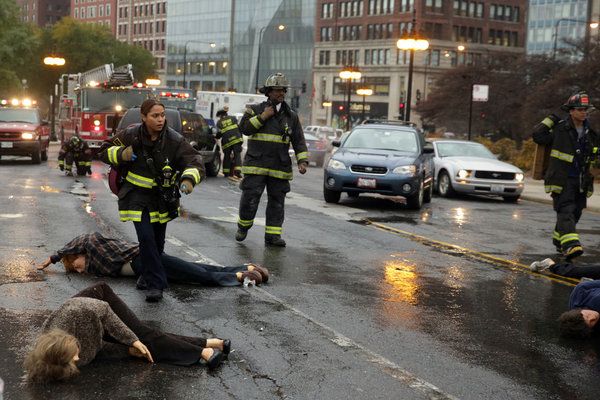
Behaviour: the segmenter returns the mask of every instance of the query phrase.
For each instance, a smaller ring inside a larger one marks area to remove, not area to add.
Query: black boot
[[[265,245],[267,246],[280,247],[286,247],[286,243],[284,239],[282,239],[280,235],[265,235]]]
[[[158,302],[162,300],[163,296],[163,290],[161,289],[148,289],[146,293],[146,299],[144,299],[148,302]]]
[[[239,228],[238,229],[235,237],[236,241],[240,242],[245,240],[246,239],[248,230],[247,230]]]

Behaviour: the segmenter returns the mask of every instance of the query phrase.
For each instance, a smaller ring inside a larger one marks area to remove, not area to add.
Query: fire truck
[[[59,84],[58,123],[57,130],[60,134],[61,142],[67,141],[74,134],[78,135],[87,142],[92,151],[98,150],[103,141],[112,136],[120,118],[128,108],[141,105],[144,100],[154,95],[152,89],[140,83],[135,83],[131,63],[114,69],[112,64],[106,64],[83,73],[62,75]]]

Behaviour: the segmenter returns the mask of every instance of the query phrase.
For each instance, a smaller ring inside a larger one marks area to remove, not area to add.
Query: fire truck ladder
[[[131,64],[128,64],[115,68],[110,77],[106,85],[111,87],[118,86],[129,86],[133,84],[134,80],[132,66]]]

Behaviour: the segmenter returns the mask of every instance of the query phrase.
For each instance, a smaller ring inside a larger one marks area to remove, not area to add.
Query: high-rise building
[[[91,1],[79,0],[71,0],[71,15],[74,19],[88,23],[103,25],[109,28],[113,35],[115,34],[116,20],[116,16],[115,9],[117,0],[95,0]]]
[[[41,27],[54,24],[61,18],[70,14],[70,4],[71,0],[17,0],[16,3],[21,9],[23,22],[31,22]]]
[[[314,44],[315,0],[263,0],[259,2],[232,0],[217,2],[210,0],[169,0],[167,39],[167,83],[172,86],[185,86],[189,88],[218,91],[231,90],[254,93],[257,86],[262,86],[267,76],[276,72],[283,72],[289,79],[292,86],[287,97],[300,111],[301,117],[309,114],[310,94],[302,93],[302,87],[311,87],[312,49]]]
[[[410,51],[396,49],[396,43],[399,38],[413,32],[413,18],[415,22],[414,33],[428,40],[429,48],[424,51],[415,51],[411,106],[427,98],[437,76],[446,69],[459,65],[480,63],[497,53],[524,53],[525,38],[526,0],[494,0],[489,2],[464,0],[318,0],[315,32],[314,95],[312,107],[312,124],[346,127],[347,93],[351,91],[350,116],[352,123],[358,122],[363,116],[363,103],[365,117],[397,119],[403,114],[407,97],[409,59]],[[359,69],[362,75],[359,81],[342,80],[339,75],[342,69],[349,66]],[[369,88],[373,93],[368,98],[356,95],[357,88]],[[411,121],[418,121],[418,116],[413,112]]]
[[[162,79],[164,75],[166,64],[166,42],[167,20],[167,0],[116,0],[116,10],[115,14],[116,22],[114,30],[117,39],[132,45],[140,46],[151,52],[154,58],[157,72]],[[169,2],[169,7],[173,2]]]
[[[579,40],[590,40],[599,37],[600,7],[600,0],[529,0],[527,42],[527,54],[548,54],[555,55],[558,50],[570,47]]]

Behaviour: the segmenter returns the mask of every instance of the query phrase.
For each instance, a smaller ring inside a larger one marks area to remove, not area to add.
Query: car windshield
[[[305,133],[304,136],[306,140],[312,140],[317,141],[320,139],[315,136],[311,134]]]
[[[82,111],[107,112],[115,110],[118,105],[123,109],[127,109],[132,107],[141,105],[143,101],[147,99],[151,93],[148,89],[132,89],[117,91],[119,90],[109,90],[105,91],[99,88],[86,88],[82,90],[81,97],[81,101]]]
[[[384,128],[361,128],[353,131],[345,141],[343,147],[348,148],[355,148],[376,149],[416,153],[418,149],[418,145],[415,131],[403,130],[387,130]]]
[[[451,157],[455,156],[472,157],[476,157],[492,159],[496,158],[484,145],[477,143],[468,143],[462,142],[448,143],[450,142],[443,143],[439,142],[441,143],[437,143],[437,149],[439,157]]]
[[[0,122],[17,122],[26,123],[37,124],[39,123],[37,110],[31,109],[6,108],[0,108]]]

